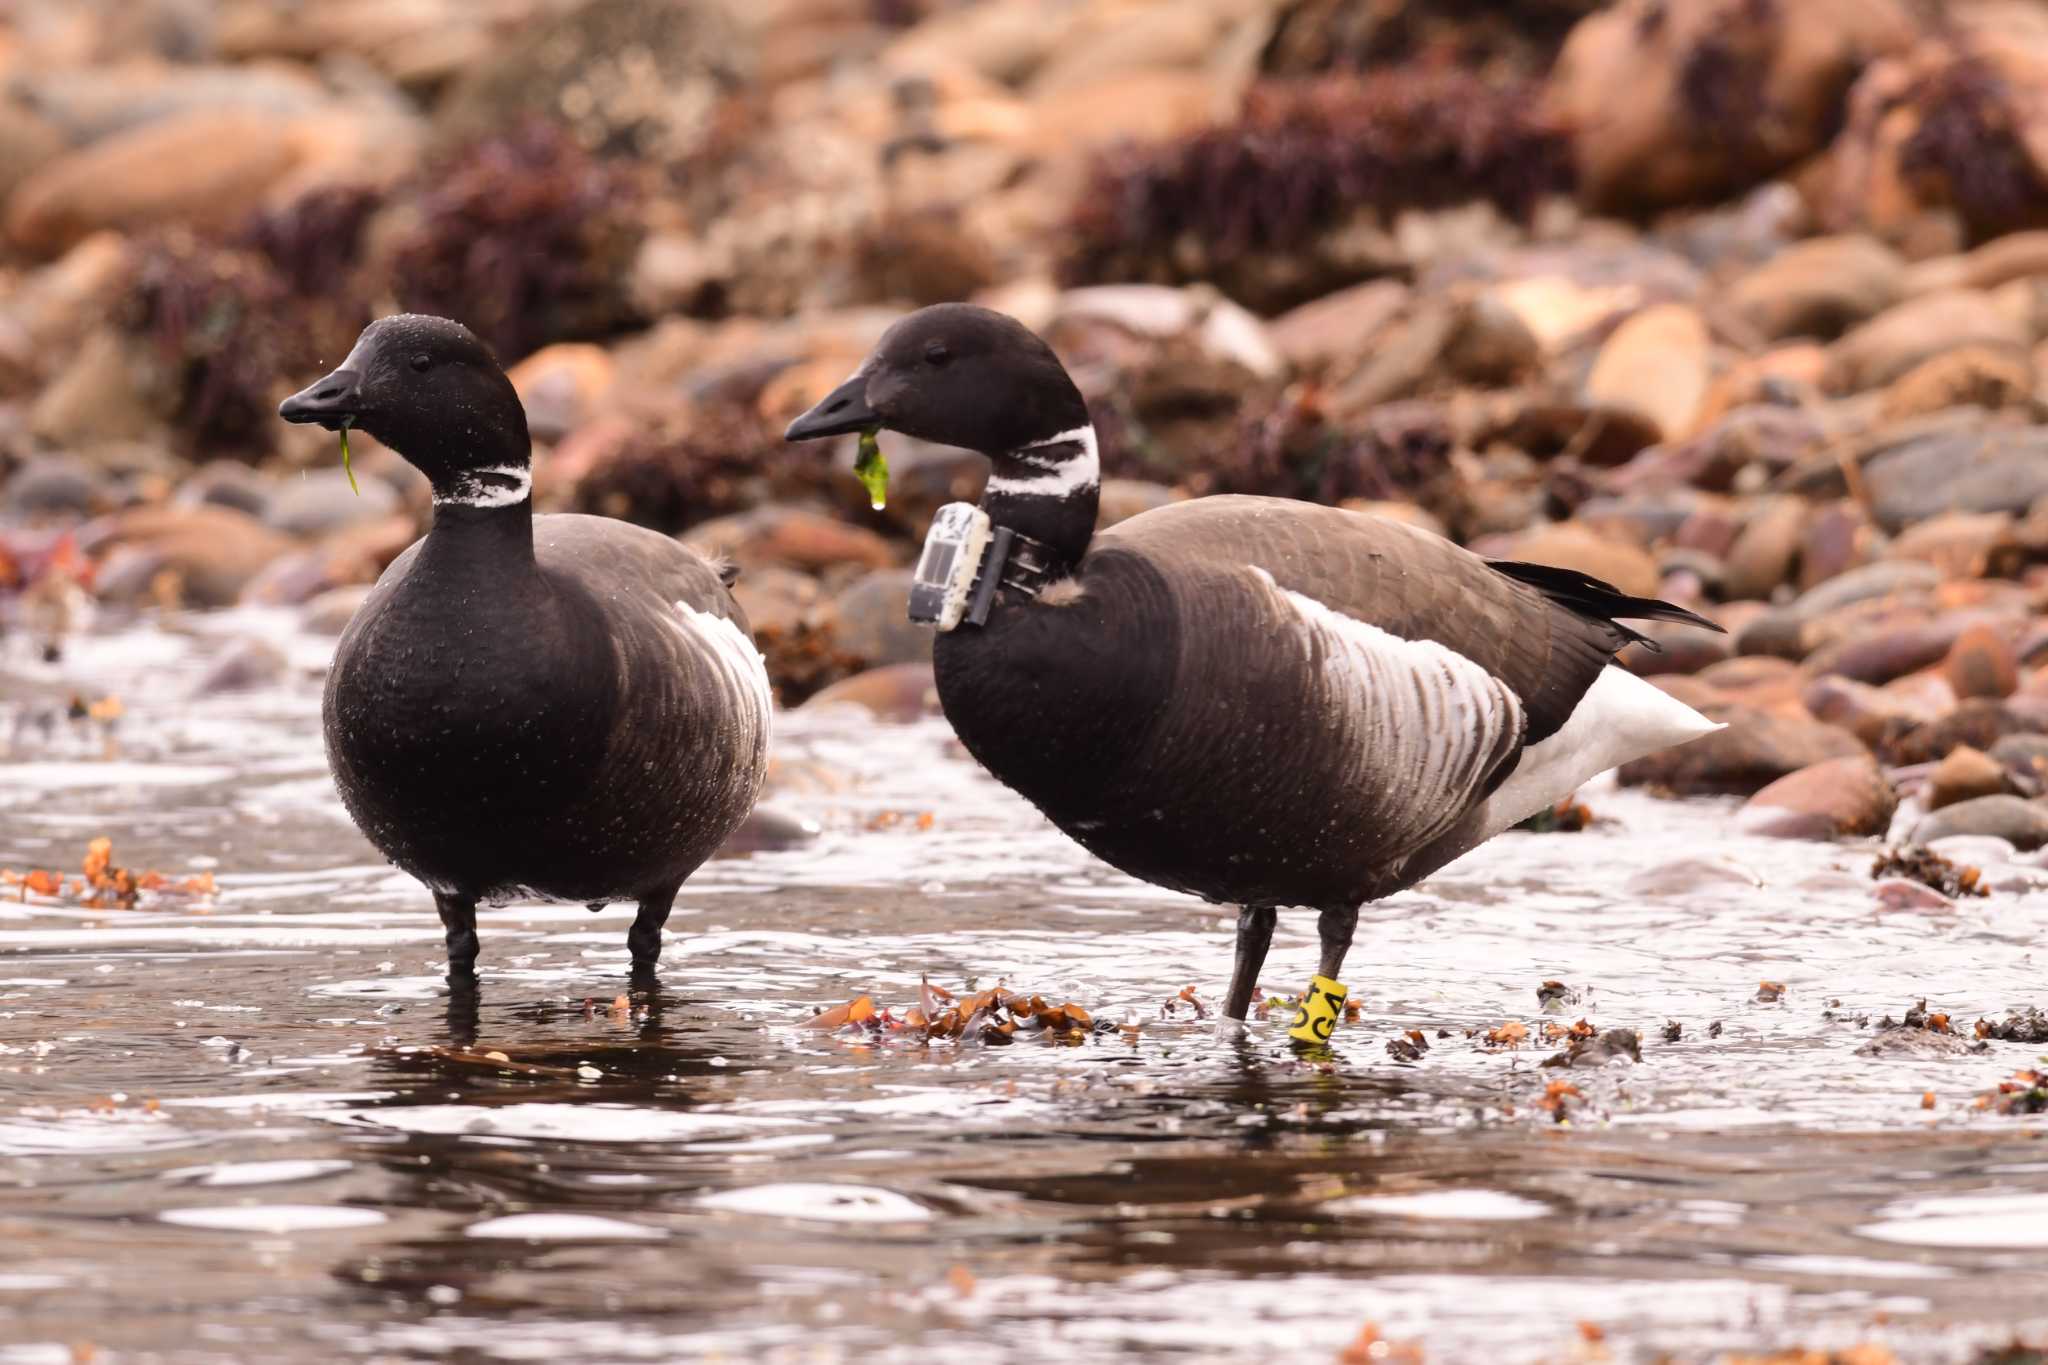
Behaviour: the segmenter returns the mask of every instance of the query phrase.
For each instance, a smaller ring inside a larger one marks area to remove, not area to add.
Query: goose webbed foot
[[[437,911],[444,927],[449,980],[452,984],[475,983],[475,963],[479,953],[479,945],[475,926],[476,898],[436,891],[434,895]]]
[[[656,889],[639,898],[637,918],[627,938],[632,958],[632,974],[636,980],[653,975],[658,963],[662,948],[662,932],[681,884],[680,880]]]
[[[1240,1021],[1245,1019],[1257,987],[1257,979],[1269,950],[1277,913],[1272,907],[1242,907],[1239,912],[1236,936],[1234,969],[1223,1009],[1225,1017]]]

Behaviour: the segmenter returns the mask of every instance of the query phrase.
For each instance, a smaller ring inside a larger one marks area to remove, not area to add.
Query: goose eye
[[[950,360],[950,354],[944,343],[935,341],[927,345],[924,354],[926,362],[933,367],[942,367]]]
[[[409,363],[414,372],[424,372],[431,368],[432,360],[430,356],[424,353],[419,353],[412,356]]]

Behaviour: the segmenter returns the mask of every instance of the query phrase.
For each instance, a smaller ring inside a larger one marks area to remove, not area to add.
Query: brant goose
[[[1668,603],[1633,597],[1572,570],[1485,560],[1435,535],[1376,516],[1272,497],[1212,496],[1153,509],[1096,535],[1099,472],[1095,434],[1083,398],[1050,348],[1015,320],[973,305],[927,307],[894,323],[856,373],[786,430],[795,441],[884,428],[985,453],[993,467],[981,503],[941,508],[914,576],[911,616],[937,627],[935,674],[943,710],[970,754],[1091,852],[1135,877],[1239,908],[1235,965],[1224,1013],[1245,1017],[1280,906],[1320,910],[1321,966],[1294,1024],[1301,1041],[1326,1038],[1344,994],[1336,980],[1363,904],[1406,888],[1481,842],[1547,807],[1602,770],[1719,727],[1609,661],[1638,635],[1617,618],[1713,623]]]
[[[346,809],[383,854],[431,888],[445,929],[451,979],[473,976],[477,903],[532,897],[592,904],[631,898],[639,908],[629,939],[635,971],[652,969],[679,884],[746,818],[763,780],[771,709],[768,678],[729,587],[733,574],[663,535],[601,516],[532,514],[527,421],[516,391],[484,345],[460,323],[405,314],[372,322],[339,368],[281,404],[285,421],[367,430],[421,470],[433,485],[433,526],[389,567],[340,639],[322,706],[328,754]]]

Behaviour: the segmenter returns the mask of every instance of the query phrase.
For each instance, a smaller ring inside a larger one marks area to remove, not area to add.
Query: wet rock
[[[1055,319],[1088,318],[1111,322],[1136,335],[1160,338],[1189,337],[1208,358],[1238,367],[1263,380],[1277,379],[1286,372],[1286,362],[1268,335],[1265,325],[1254,315],[1207,285],[1174,288],[1152,285],[1104,285],[1067,290],[1058,300]]]
[[[353,584],[324,591],[305,603],[300,618],[300,627],[310,633],[329,636],[339,636],[356,614],[373,589],[373,584]]]
[[[1622,883],[1622,890],[1628,896],[1645,899],[1694,896],[1713,888],[1723,888],[1733,892],[1752,892],[1764,885],[1756,874],[1723,858],[1681,857],[1631,875]]]
[[[1868,235],[1850,234],[1809,239],[1792,245],[1736,281],[1729,290],[1729,304],[1761,337],[1772,340],[1795,336],[1831,339],[1898,302],[1905,263],[1893,250]]]
[[[764,805],[757,805],[717,851],[715,857],[738,857],[760,852],[778,852],[801,847],[815,840],[822,832],[822,827],[815,821],[803,816]]]
[[[243,587],[274,560],[294,548],[291,540],[245,514],[225,507],[203,505],[194,507],[137,507],[115,515],[94,531],[93,542],[102,559],[95,587],[108,600],[136,601],[163,597],[199,607],[226,606],[236,601]]]
[[[1677,794],[1753,794],[1780,778],[1829,760],[1866,755],[1865,746],[1843,730],[1809,719],[1768,713],[1746,706],[1721,703],[1701,708],[1710,719],[1724,722],[1725,728],[1680,746],[1630,762],[1619,769],[1618,778],[1623,785],[1644,785]]]
[[[2006,634],[1988,625],[1979,624],[1967,627],[1958,634],[1942,664],[1943,672],[1958,698],[1984,697],[1997,699],[2009,696],[2018,688],[2018,664],[2012,644]]]
[[[27,462],[5,482],[4,505],[13,516],[36,518],[62,514],[82,516],[107,510],[114,497],[113,489],[100,474],[75,456],[39,456]]]
[[[1885,420],[1898,421],[1968,405],[1992,410],[2031,405],[2035,380],[2030,356],[2007,349],[1972,345],[1934,356],[1913,367],[1885,388],[1881,411]]]
[[[1710,347],[1706,326],[1698,314],[1684,305],[1669,304],[1650,307],[1630,317],[1602,345],[1584,387],[1588,402],[1636,413],[1650,423],[1663,439],[1676,439],[1688,433],[1701,407],[1709,379]]]
[[[923,663],[902,663],[875,668],[841,680],[816,693],[803,704],[804,709],[820,709],[837,704],[850,704],[862,707],[881,720],[903,723],[941,713],[931,666]]]
[[[1791,579],[1809,511],[1803,498],[1780,497],[1766,501],[1754,511],[1726,556],[1723,589],[1728,598],[1768,599],[1777,588]]]
[[[300,472],[299,476],[282,480],[275,488],[262,513],[267,524],[287,534],[304,537],[319,536],[348,527],[389,518],[401,508],[397,491],[380,479],[364,477],[352,489],[346,472],[336,468]]]
[[[700,523],[682,536],[685,543],[705,554],[728,556],[745,569],[770,563],[814,572],[840,565],[858,565],[873,568],[887,567],[896,562],[896,550],[877,533],[823,514],[789,506],[768,506]]]
[[[1629,595],[1653,596],[1661,584],[1656,562],[1648,553],[1632,545],[1600,536],[1577,522],[1561,522],[1537,527],[1505,540],[1497,557],[1577,570],[1612,584]]]
[[[1810,651],[1804,614],[1790,607],[1764,610],[1743,624],[1734,634],[1734,646],[1738,655],[1775,657],[1792,661],[1802,660]]]
[[[910,623],[908,612],[911,573],[910,569],[876,569],[860,577],[835,597],[825,614],[837,646],[873,665],[929,662],[936,632]]]
[[[1730,635],[1710,633],[1683,623],[1649,621],[1632,624],[1632,628],[1650,640],[1653,647],[1631,643],[1617,656],[1622,665],[1640,677],[1669,673],[1692,674],[1730,658],[1734,647]]]
[[[1744,832],[1772,837],[1818,839],[1885,834],[1897,806],[1897,794],[1873,757],[1863,753],[1826,761],[1797,771],[1768,784],[1749,799],[1738,821]]]
[[[192,696],[204,697],[263,688],[277,683],[288,671],[288,660],[279,649],[263,640],[250,638],[238,641],[210,666],[193,688]]]
[[[1564,1050],[1545,1059],[1538,1065],[1548,1068],[1588,1068],[1604,1066],[1618,1059],[1638,1064],[1642,1061],[1641,1040],[1636,1030],[1624,1028],[1612,1028],[1601,1031],[1590,1038],[1572,1038]]]
[[[1873,890],[1873,896],[1880,909],[1894,911],[1954,911],[1955,902],[1935,889],[1904,878],[1888,878],[1877,882]]]
[[[1960,835],[2000,837],[2022,851],[2030,851],[2048,844],[2048,807],[2014,795],[1988,795],[1955,803],[1930,813],[1914,825],[1909,837],[1912,843],[1925,845],[1941,839]]]
[[[1942,758],[1929,777],[1924,801],[1930,811],[1986,796],[2013,793],[2013,784],[2005,766],[1982,751],[1967,745],[1959,745]]]
[[[1828,384],[1836,392],[1853,393],[1889,384],[1933,357],[1965,347],[1983,347],[2023,358],[2032,340],[2026,329],[2007,315],[1989,292],[1954,290],[1927,294],[1902,302],[1846,334],[1831,348]]]

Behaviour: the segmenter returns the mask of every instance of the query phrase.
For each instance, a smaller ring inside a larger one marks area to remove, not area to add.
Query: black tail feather
[[[1517,561],[1488,560],[1491,568],[1540,592],[1554,602],[1585,617],[1609,623],[1626,642],[1641,644],[1654,651],[1660,648],[1652,639],[1617,623],[1621,620],[1659,620],[1686,624],[1725,634],[1724,627],[1694,612],[1661,600],[1629,596],[1610,584],[1575,570]]]

